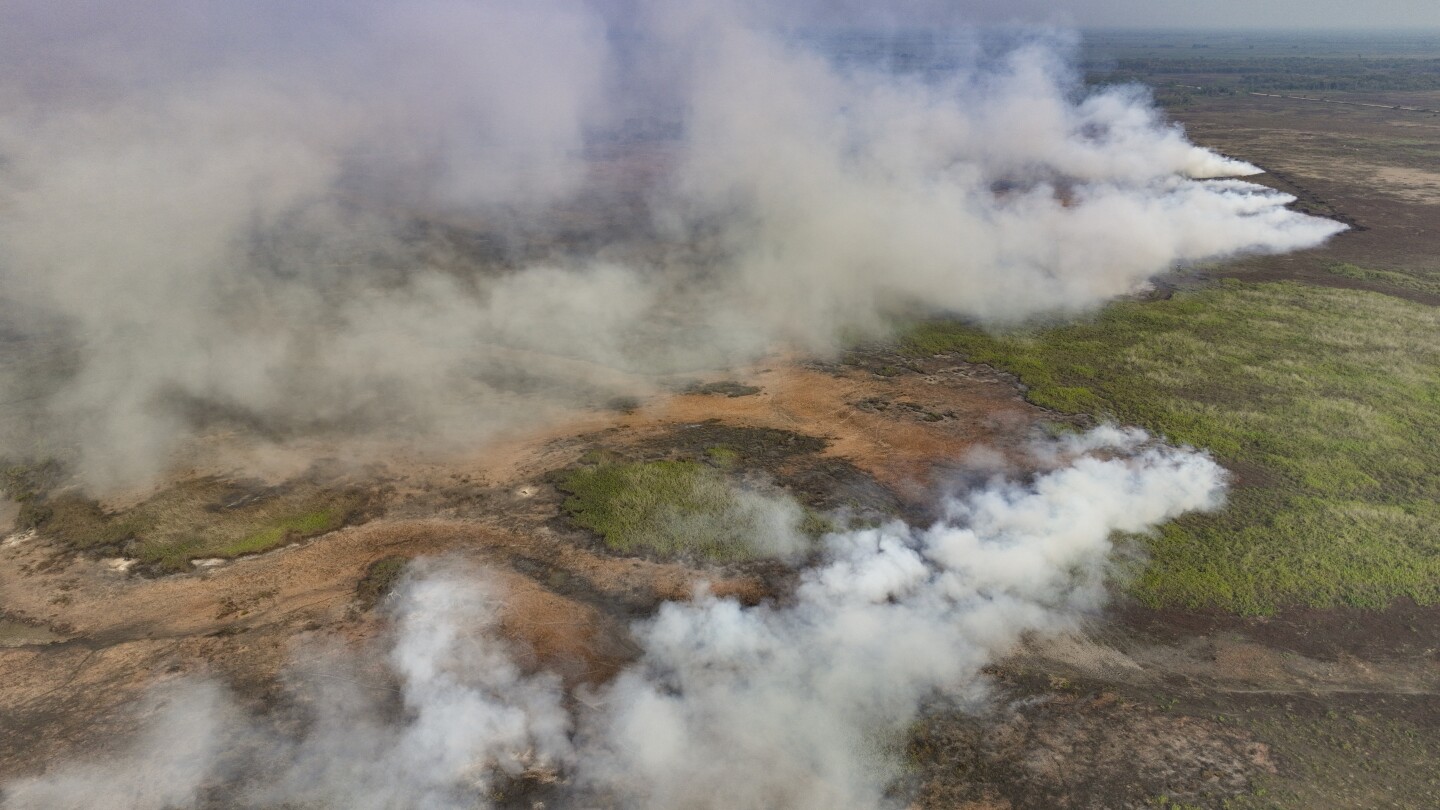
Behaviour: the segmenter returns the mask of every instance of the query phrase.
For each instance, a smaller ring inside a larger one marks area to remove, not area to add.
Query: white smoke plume
[[[579,775],[624,798],[623,805],[650,808],[880,808],[895,765],[882,746],[909,725],[925,697],[974,690],[980,668],[1004,653],[1026,632],[1059,630],[1101,604],[1112,533],[1143,531],[1183,512],[1218,507],[1223,477],[1216,464],[1196,454],[1154,447],[1128,458],[1081,457],[1027,486],[1003,481],[947,502],[945,519],[924,530],[899,524],[828,537],[827,562],[805,573],[792,603],[746,609],[732,601],[711,599],[669,604],[638,635],[646,653],[606,692],[606,708],[587,742],[604,754],[582,758]]]
[[[155,693],[148,702],[146,727],[123,757],[99,762],[63,765],[42,778],[20,781],[0,788],[0,807],[54,810],[77,810],[106,807],[128,810],[164,810],[194,806],[200,785],[214,774],[222,747],[237,734],[242,734],[247,721],[233,707],[219,684],[192,681]]]
[[[634,629],[641,657],[607,685],[569,700],[555,677],[523,673],[511,656],[510,643],[496,636],[493,600],[503,598],[481,575],[434,564],[411,580],[393,604],[395,627],[388,661],[403,705],[386,713],[372,689],[322,683],[307,730],[294,736],[265,731],[262,718],[241,719],[212,689],[158,717],[135,749],[104,765],[60,766],[47,775],[6,786],[6,810],[97,807],[97,797],[124,797],[124,807],[156,809],[216,796],[227,807],[463,808],[488,807],[506,777],[541,786],[549,807],[720,808],[882,808],[895,804],[887,792],[898,772],[897,745],[927,698],[946,696],[974,699],[985,690],[980,668],[1006,653],[1024,634],[1060,631],[1102,605],[1114,534],[1144,532],[1187,511],[1217,508],[1223,496],[1223,470],[1203,454],[1148,443],[1141,432],[1104,429],[1045,451],[1057,465],[1026,483],[1000,479],[946,501],[943,519],[925,529],[899,523],[827,536],[823,561],[803,572],[793,597],[754,607],[703,595],[688,603],[670,603]]]
[[[1065,62],[1065,40],[1040,34],[994,50],[982,32],[939,27],[940,57],[912,70],[824,36],[799,36],[778,23],[796,16],[725,0],[611,2],[460,0],[65,2],[14,0],[0,10],[0,315],[7,327],[0,366],[0,450],[12,455],[70,453],[96,487],[161,474],[185,438],[223,427],[272,443],[309,435],[399,436],[451,447],[562,408],[644,391],[656,372],[724,363],[788,344],[825,352],[843,335],[883,335],[895,316],[946,312],[991,322],[1090,309],[1177,264],[1250,251],[1283,251],[1316,245],[1342,226],[1286,210],[1288,197],[1245,182],[1200,180],[1256,170],[1192,145],[1135,88],[1084,89]]]

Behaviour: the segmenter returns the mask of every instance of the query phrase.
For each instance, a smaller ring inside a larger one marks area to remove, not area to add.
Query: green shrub
[[[558,486],[569,495],[563,507],[575,524],[598,533],[610,549],[625,553],[649,553],[664,557],[691,557],[723,562],[743,560],[762,555],[798,538],[805,513],[789,501],[741,493],[714,467],[688,460],[663,460],[646,462],[608,463],[571,469],[559,476]]]
[[[1044,407],[1139,425],[1174,442],[1209,449],[1239,473],[1228,508],[1219,514],[1187,516],[1149,540],[1150,564],[1134,585],[1135,593],[1151,605],[1215,606],[1245,613],[1265,613],[1285,604],[1382,606],[1403,595],[1426,605],[1440,602],[1440,397],[1440,310],[1378,294],[1284,283],[1251,284],[1229,281],[1213,288],[1178,294],[1168,301],[1115,303],[1088,321],[1050,328],[992,334],[954,322],[922,324],[904,339],[905,350],[926,355],[949,350],[1018,375],[1032,401]]]

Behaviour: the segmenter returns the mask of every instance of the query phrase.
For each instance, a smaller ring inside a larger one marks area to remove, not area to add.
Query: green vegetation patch
[[[16,523],[76,551],[106,552],[136,557],[143,564],[162,571],[186,570],[194,558],[227,558],[266,551],[291,541],[327,533],[359,518],[367,501],[362,492],[351,490],[335,490],[302,481],[265,489],[211,477],[180,482],[164,489],[139,504],[116,511],[106,511],[95,501],[74,492],[51,494],[31,490]]]
[[[1404,289],[1440,296],[1440,279],[1432,277],[1388,270],[1369,269],[1348,263],[1338,263],[1328,266],[1328,271],[1333,274],[1353,279],[1376,282]]]
[[[566,471],[559,478],[558,486],[570,495],[563,507],[576,524],[600,534],[608,548],[623,553],[649,553],[664,557],[695,557],[722,562],[739,561],[761,556],[767,548],[795,537],[794,529],[804,518],[801,508],[788,502],[741,492],[717,468],[691,460],[663,460],[642,462],[602,463]]]
[[[394,589],[410,560],[406,556],[390,555],[372,562],[367,568],[365,574],[357,584],[356,597],[362,610],[371,610],[387,595]]]
[[[1085,413],[1141,426],[1175,441],[1211,450],[1238,474],[1227,509],[1218,514],[1185,516],[1148,541],[1150,562],[1133,587],[1137,597],[1154,606],[1219,607],[1243,613],[1267,613],[1282,605],[1383,607],[1399,596],[1427,605],[1440,602],[1440,376],[1440,310],[1378,294],[1284,283],[1250,284],[1228,281],[1215,288],[1176,295],[1166,302],[1118,302],[1087,323],[993,335],[951,322],[916,327],[905,344],[914,353],[952,351],[1019,375],[1032,402],[1059,411]]]
[[[733,448],[723,445],[715,445],[705,449],[706,459],[714,465],[723,468],[734,467],[740,460],[740,453]]]

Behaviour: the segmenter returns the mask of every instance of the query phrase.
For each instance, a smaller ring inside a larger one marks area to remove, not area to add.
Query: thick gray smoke
[[[754,607],[708,596],[668,605],[634,630],[642,656],[611,683],[571,700],[552,675],[523,673],[496,630],[495,600],[503,597],[477,573],[436,564],[416,575],[393,602],[395,626],[388,661],[402,706],[384,706],[384,682],[317,681],[306,732],[282,735],[232,708],[217,689],[200,684],[179,690],[132,749],[107,762],[58,768],[45,776],[7,786],[7,810],[61,810],[108,805],[147,810],[190,805],[218,790],[226,807],[453,808],[487,807],[506,785],[538,790],[550,807],[718,808],[880,808],[895,801],[885,793],[898,773],[898,746],[925,699],[944,696],[974,699],[984,691],[981,667],[1006,653],[1025,634],[1061,631],[1102,604],[1114,534],[1144,532],[1184,512],[1216,508],[1223,495],[1223,471],[1204,455],[1149,443],[1141,432],[1103,428],[1039,454],[1054,466],[1028,483],[1000,480],[946,501],[943,519],[926,529],[895,524],[827,536],[823,561],[802,573],[793,599]]]
[[[126,483],[161,472],[187,437],[222,429],[268,443],[308,436],[422,437],[449,447],[564,408],[644,391],[658,372],[720,364],[786,345],[826,351],[844,336],[883,334],[895,317],[945,311],[992,322],[1089,309],[1174,265],[1248,251],[1284,251],[1318,244],[1341,226],[1286,210],[1287,196],[1225,177],[1255,170],[1192,145],[1133,88],[1085,90],[1064,62],[1065,43],[1038,35],[996,51],[982,33],[943,29],[918,69],[890,39],[854,54],[856,40],[787,34],[774,20],[729,0],[587,4],[572,0],[320,0],[316,2],[16,2],[0,9],[0,315],[4,320],[0,452],[75,455],[92,485]]]

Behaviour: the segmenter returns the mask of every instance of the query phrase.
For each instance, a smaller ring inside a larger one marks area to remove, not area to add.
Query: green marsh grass
[[[1228,281],[1210,289],[1179,293],[1167,301],[1115,303],[1090,320],[1058,327],[994,334],[951,322],[921,324],[907,335],[905,349],[918,355],[950,351],[1016,374],[1038,406],[1139,425],[1172,441],[1210,450],[1236,473],[1228,508],[1217,514],[1188,516],[1167,526],[1148,541],[1149,563],[1132,586],[1136,597],[1153,606],[1216,607],[1245,614],[1265,614],[1285,605],[1383,607],[1399,596],[1424,604],[1440,603],[1440,310],[1378,294],[1283,283],[1252,284]]]

